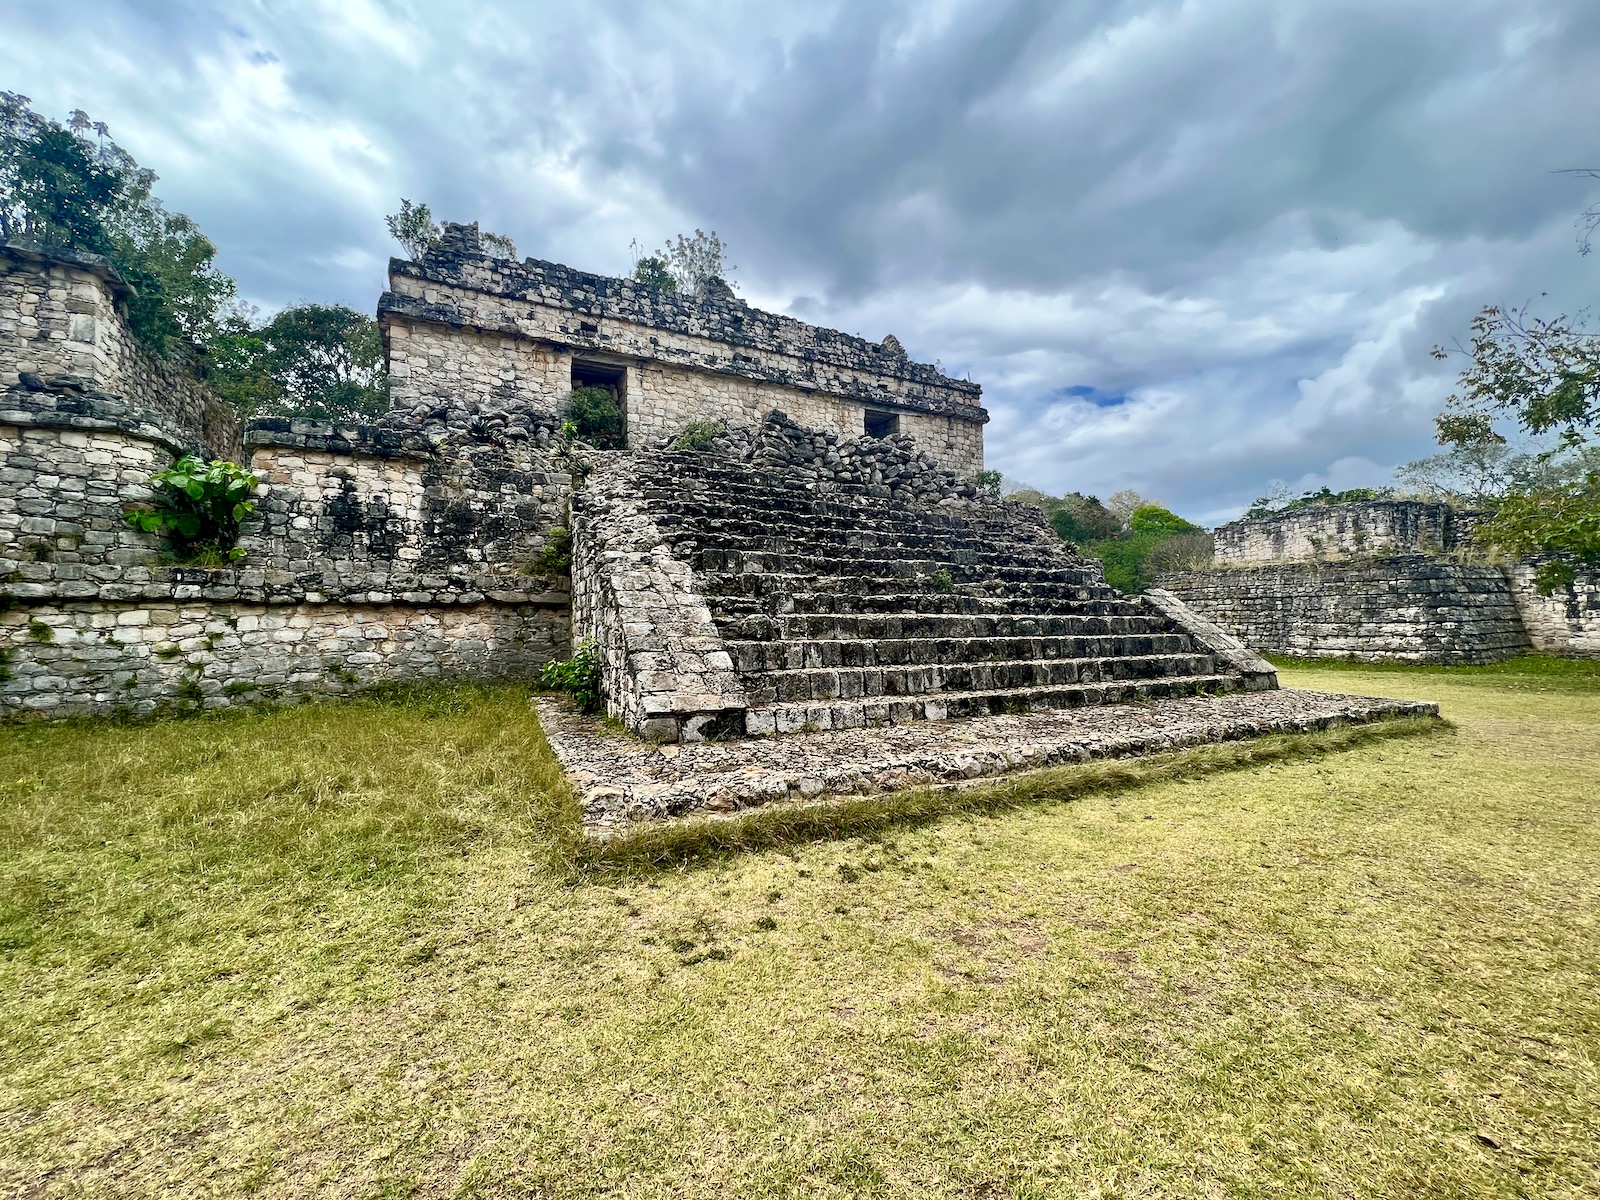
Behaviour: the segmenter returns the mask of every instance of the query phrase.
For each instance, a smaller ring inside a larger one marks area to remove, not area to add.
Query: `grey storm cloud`
[[[31,95],[44,112],[86,108],[161,176],[164,199],[200,220],[248,297],[265,308],[310,298],[372,308],[390,249],[380,220],[402,194],[515,237],[522,251],[608,273],[628,270],[630,241],[655,244],[681,229],[716,228],[733,247],[741,290],[752,302],[876,338],[894,331],[915,355],[982,382],[992,413],[988,457],[1011,477],[1055,490],[1135,488],[1201,520],[1226,518],[1275,479],[1298,486],[1382,484],[1397,463],[1430,451],[1431,420],[1454,375],[1427,350],[1460,334],[1482,304],[1537,298],[1552,311],[1585,304],[1596,266],[1576,254],[1574,220],[1596,191],[1560,168],[1599,165],[1600,3],[1538,0],[1520,4],[1387,0],[1060,3],[620,4],[228,3],[80,1],[67,7],[0,2],[1,86]]]

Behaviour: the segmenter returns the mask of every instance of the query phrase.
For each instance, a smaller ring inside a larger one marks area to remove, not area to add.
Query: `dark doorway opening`
[[[578,426],[578,437],[601,449],[626,449],[626,371],[624,367],[608,363],[588,361],[574,358],[571,373],[572,399],[570,419]]]

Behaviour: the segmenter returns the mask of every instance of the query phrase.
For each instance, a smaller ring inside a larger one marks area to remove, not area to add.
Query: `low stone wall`
[[[1220,527],[1214,532],[1215,560],[1224,566],[1273,562],[1307,562],[1342,556],[1368,557],[1388,553],[1441,553],[1465,545],[1477,514],[1458,512],[1444,504],[1418,501],[1373,501],[1331,505],[1314,505],[1283,511],[1260,520],[1241,520]]]
[[[1538,563],[1517,563],[1507,569],[1523,625],[1534,648],[1540,652],[1581,657],[1600,657],[1600,571],[1579,575],[1572,585],[1558,589],[1549,596],[1540,595],[1534,581]]]
[[[1531,650],[1513,587],[1500,567],[1466,564],[1423,555],[1402,555],[1372,560],[1314,564],[1270,564],[1162,577],[1157,584],[1258,652],[1293,656],[1450,663],[1488,663]]]
[[[566,516],[571,484],[564,459],[524,425],[509,437],[503,419],[475,427],[451,415],[434,424],[342,427],[316,422],[260,422],[246,437],[262,487],[239,540],[246,557],[238,568],[208,570],[170,565],[164,540],[127,525],[124,508],[151,498],[148,477],[183,447],[157,418],[102,395],[64,397],[12,389],[0,410],[0,578],[0,712],[16,715],[119,711],[142,713],[173,705],[215,706],[359,689],[373,684],[451,675],[479,678],[531,678],[541,664],[569,654],[569,598],[565,576],[540,569],[539,553]]]
[[[539,665],[568,652],[568,619],[564,603],[480,603],[430,607],[375,603],[256,603],[206,598],[205,593],[232,592],[232,572],[217,572],[203,585],[170,584],[167,594],[200,593],[196,598],[134,601],[37,599],[0,614],[0,642],[6,649],[0,669],[0,712],[58,715],[122,711],[137,715],[172,706],[207,707],[355,691],[375,684],[454,676],[478,679],[532,678]]]

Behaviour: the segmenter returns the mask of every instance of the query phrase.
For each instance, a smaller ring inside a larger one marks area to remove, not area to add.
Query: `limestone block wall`
[[[1269,654],[1379,661],[1484,663],[1527,652],[1531,648],[1515,595],[1505,573],[1496,566],[1464,564],[1422,555],[1400,555],[1370,560],[1329,563],[1269,564],[1163,577],[1158,585],[1256,651]]]
[[[128,288],[104,258],[53,249],[46,251],[9,242],[0,244],[0,389],[58,387],[67,392],[96,392],[153,417],[181,444],[198,446],[213,456],[238,457],[240,425],[232,409],[195,379],[184,363],[160,360],[137,342],[124,319],[122,304]]]
[[[1534,583],[1537,563],[1518,563],[1506,568],[1523,625],[1534,648],[1540,652],[1586,657],[1600,657],[1600,572],[1581,573],[1570,587],[1559,589],[1549,596],[1540,595]]]
[[[635,478],[626,454],[599,455],[596,470],[573,504],[572,620],[574,642],[593,641],[601,653],[603,688],[607,712],[639,735],[670,742],[699,740],[711,734],[741,730],[747,699],[704,597],[697,592],[689,565],[673,556],[635,488]]]
[[[91,396],[61,412],[0,408],[0,439],[7,458],[0,482],[0,715],[152,710],[171,705],[213,706],[352,690],[372,684],[445,675],[529,678],[539,665],[569,653],[569,597],[565,579],[539,572],[533,562],[555,526],[565,521],[571,481],[563,463],[528,439],[462,440],[448,429],[438,444],[415,432],[364,426],[345,429],[313,422],[264,422],[248,434],[253,466],[266,481],[239,543],[248,556],[238,568],[207,570],[167,564],[163,540],[125,524],[123,507],[149,496],[148,475],[171,459],[176,443],[151,414],[123,411]]]
[[[453,676],[487,679],[532,677],[540,664],[567,654],[568,620],[564,605],[475,603],[458,606],[297,602],[266,604],[206,598],[205,592],[238,592],[230,581],[236,572],[219,572],[205,584],[168,584],[166,599],[129,601],[53,599],[0,612],[0,640],[6,659],[0,666],[0,714],[143,713],[174,705],[208,707],[321,694],[342,694],[380,683]],[[175,595],[193,590],[196,597],[180,601]]]
[[[1447,505],[1417,501],[1375,501],[1336,505],[1317,505],[1281,512],[1265,519],[1233,522],[1215,530],[1215,560],[1220,564],[1311,561],[1343,555],[1368,556],[1387,553],[1439,553],[1465,544],[1474,514],[1457,513]]]
[[[298,576],[318,574],[324,591],[345,591],[350,578],[364,588],[375,575],[383,578],[386,590],[435,591],[448,587],[527,590],[537,574],[535,563],[553,528],[564,527],[573,481],[561,455],[529,442],[448,439],[437,446],[416,435],[360,426],[344,429],[319,421],[255,422],[246,434],[251,468],[262,481],[258,510],[239,542],[252,563]]]
[[[474,397],[499,408],[526,407],[558,417],[564,412],[571,389],[571,355],[553,345],[530,340],[516,332],[493,332],[415,321],[397,313],[385,320],[385,331],[392,403],[399,409],[421,404],[458,403],[463,397]]]
[[[946,377],[932,366],[910,362],[894,338],[875,343],[748,307],[726,292],[682,298],[629,280],[598,276],[531,259],[519,264],[481,254],[474,228],[448,225],[445,247],[422,263],[391,261],[390,290],[380,299],[379,314],[394,370],[393,393],[396,408],[413,406],[459,385],[503,405],[519,404],[548,410],[553,398],[564,405],[574,359],[623,373],[631,445],[643,446],[677,434],[690,421],[717,418],[748,425],[776,407],[843,438],[861,436],[869,407],[902,416],[902,427],[948,468],[969,474],[981,468],[983,411],[979,385]]]
[[[72,567],[85,578],[115,579],[121,566],[157,561],[160,548],[124,520],[125,507],[150,499],[149,476],[172,461],[172,446],[159,433],[120,428],[108,422],[86,428],[56,424],[45,414],[13,408],[0,409],[0,560],[51,562]]]

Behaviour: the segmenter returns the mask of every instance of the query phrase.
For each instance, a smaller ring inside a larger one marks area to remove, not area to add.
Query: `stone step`
[[[847,729],[930,720],[992,715],[1140,701],[1167,697],[1239,691],[1239,679],[1231,675],[1209,674],[1192,676],[1081,684],[1058,687],[1006,689],[950,693],[934,696],[914,696],[802,703],[788,702],[753,706],[744,713],[744,729],[750,737],[810,730]]]
[[[1210,655],[1190,653],[1099,658],[806,669],[762,672],[744,676],[745,694],[753,705],[821,700],[942,695],[1020,691],[1156,679],[1206,676],[1215,672],[1216,664]]]
[[[1089,602],[1114,595],[1111,589],[1068,580],[1058,580],[1047,575],[1036,579],[994,577],[966,580],[951,572],[950,590],[939,590],[922,564],[912,562],[904,574],[874,575],[841,574],[837,575],[756,573],[701,575],[702,591],[707,597],[776,597],[808,593],[825,584],[834,594],[866,597],[896,594],[920,597],[979,593],[1013,598],[1034,597]]]
[[[966,614],[1136,616],[1149,617],[1149,610],[1139,601],[1117,595],[1088,599],[1031,595],[973,595],[961,593],[919,593],[893,592],[861,594],[832,591],[758,596],[707,596],[714,617],[720,622],[750,615],[827,614],[888,614],[907,616],[930,614]]]
[[[1164,634],[1172,627],[1165,617],[1137,604],[1119,602],[1113,611],[1105,613],[1072,612],[1053,614],[1036,613],[912,613],[754,615],[725,621],[723,634],[737,641],[832,640],[870,641],[881,639],[923,638],[942,639],[1129,636]]]
[[[944,570],[955,584],[999,581],[1042,582],[1106,589],[1100,574],[1090,567],[1056,561],[1031,563],[1002,555],[926,557],[910,552],[880,558],[881,550],[823,555],[754,550],[699,549],[688,560],[693,570],[707,577],[763,575],[809,578],[838,575],[855,575],[882,578],[928,578]]]
[[[676,527],[690,525],[728,533],[756,532],[762,529],[805,532],[808,527],[826,533],[845,534],[855,532],[893,533],[905,536],[970,536],[1024,533],[1044,544],[1056,536],[1044,525],[1001,516],[985,518],[971,515],[960,517],[911,508],[887,513],[881,504],[833,505],[798,500],[792,502],[771,497],[764,503],[754,500],[743,503],[735,496],[711,505],[653,497],[648,503],[658,521]]]
[[[960,637],[883,637],[872,639],[790,639],[766,641],[729,640],[724,644],[736,670],[745,675],[806,669],[891,667],[913,665],[1099,659],[1126,656],[1176,655],[1195,652],[1188,635],[1175,632],[1112,635]]]

